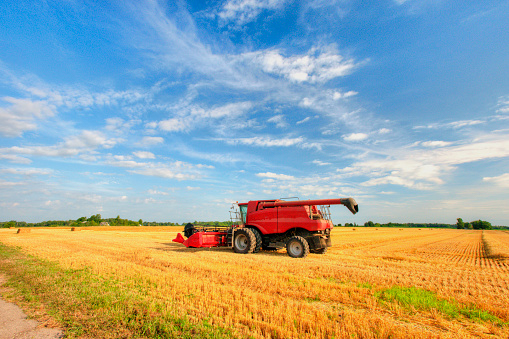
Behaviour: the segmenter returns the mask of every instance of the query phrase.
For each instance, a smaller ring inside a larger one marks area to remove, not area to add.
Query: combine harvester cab
[[[331,245],[330,233],[333,226],[330,216],[330,205],[344,205],[354,214],[358,212],[358,206],[353,198],[344,198],[342,199],[296,200],[291,201],[281,200],[258,200],[245,203],[238,203],[238,209],[233,206],[230,212],[232,219],[232,224],[226,227],[208,226],[195,226],[191,224],[187,224],[184,229],[185,238],[179,233],[173,241],[183,244],[187,247],[231,247],[237,253],[256,253],[262,249],[267,251],[276,250],[286,247],[289,256],[299,258],[305,257],[310,253],[324,254]]]

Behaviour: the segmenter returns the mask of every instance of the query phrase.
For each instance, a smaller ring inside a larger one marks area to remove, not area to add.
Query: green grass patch
[[[396,302],[402,306],[409,309],[414,308],[414,309],[427,311],[436,310],[450,318],[454,319],[463,316],[472,320],[480,322],[489,321],[501,325],[507,325],[502,320],[486,311],[478,308],[474,305],[466,306],[461,305],[457,301],[440,298],[433,292],[426,290],[413,287],[404,287],[394,286],[392,287],[375,293],[375,297],[382,302]]]
[[[66,338],[84,337],[109,338],[139,338],[143,337],[158,338],[232,338],[233,334],[228,330],[210,324],[206,318],[197,323],[175,313],[176,304],[170,301],[151,297],[147,288],[135,281],[122,281],[96,275],[89,269],[64,269],[56,263],[44,260],[25,254],[20,250],[0,243],[0,269],[7,277],[6,285],[14,291],[14,295],[21,297],[21,301],[24,306],[37,309],[43,307],[47,313],[60,323],[66,331]]]
[[[371,289],[373,288],[373,285],[370,283],[358,283],[357,286],[358,288],[362,288]]]

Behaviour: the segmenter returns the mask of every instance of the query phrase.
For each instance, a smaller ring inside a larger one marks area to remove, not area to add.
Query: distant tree
[[[89,225],[94,225],[99,224],[102,220],[102,218],[100,214],[95,214],[97,215],[94,215],[89,218],[88,219]]]
[[[492,229],[492,224],[486,221],[478,220],[477,221],[473,221],[471,222],[473,229]]]
[[[143,225],[143,220],[141,219],[139,219],[138,223],[139,225]]]
[[[462,219],[463,218],[457,218],[456,228],[459,229],[464,229],[465,227],[465,225]]]
[[[16,227],[16,221],[12,220],[8,222],[7,221],[4,225],[4,228],[15,227]]]
[[[473,229],[473,227],[471,223],[465,223],[465,229]]]
[[[371,221],[369,221],[365,223],[364,226],[367,227],[373,227],[376,225]]]

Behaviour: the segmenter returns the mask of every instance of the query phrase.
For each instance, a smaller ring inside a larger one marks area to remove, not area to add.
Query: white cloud
[[[333,94],[333,100],[345,99],[346,98],[357,95],[359,93],[354,91],[349,91],[344,93],[336,91]]]
[[[38,129],[37,128],[36,120],[51,117],[55,114],[55,106],[50,104],[45,101],[34,101],[30,99],[18,99],[10,97],[4,97],[1,99],[11,105],[7,107],[0,107],[0,121],[3,121],[0,125],[0,134],[6,137],[19,137],[26,131]]]
[[[26,183],[22,182],[17,182],[5,181],[1,179],[0,180],[0,187],[11,187],[15,186],[26,185]]]
[[[423,126],[423,125],[419,126],[415,126],[414,129],[434,129],[447,128],[458,129],[464,127],[477,125],[486,123],[486,121],[482,120],[459,120],[461,121],[456,121],[448,123],[435,123]]]
[[[288,127],[288,123],[285,120],[284,115],[277,115],[272,117],[267,120],[268,122],[273,123],[279,128],[284,128]]]
[[[130,168],[127,172],[148,176],[152,176],[171,179],[182,180],[188,180],[197,179],[203,177],[203,169],[210,169],[214,167],[212,166],[200,164],[192,164],[180,161],[176,161],[169,163],[138,162],[129,159],[129,157],[117,156],[111,156],[106,164],[119,167]]]
[[[158,125],[161,130],[168,132],[175,132],[184,131],[188,130],[191,126],[191,121],[178,118],[171,118],[171,119],[160,121]]]
[[[297,124],[297,125],[305,123],[309,121],[310,120],[312,119],[309,117],[307,117],[295,123]]]
[[[509,113],[509,96],[503,96],[499,98],[498,103],[498,108],[496,112],[506,114],[504,113]]]
[[[135,145],[142,147],[148,147],[164,143],[164,138],[160,137],[153,137],[145,136],[147,137],[143,137],[141,141]]]
[[[19,155],[9,154],[0,154],[0,159],[4,159],[9,161],[13,163],[26,164],[30,164],[32,161],[30,159],[18,156]],[[1,153],[1,148],[0,151]],[[3,149],[6,150],[8,149]]]
[[[110,118],[106,119],[106,124],[105,129],[109,131],[114,131],[120,134],[126,133],[126,131],[129,131],[132,127],[141,122],[138,120],[131,120],[125,121],[124,119],[117,117],[113,118]]]
[[[143,169],[135,170],[130,170],[129,172],[147,176],[152,176],[170,179],[183,180],[188,180],[197,179],[198,175],[194,174],[186,173],[179,172],[167,167],[147,167],[149,168],[144,167]]]
[[[331,165],[331,163],[325,162],[323,162],[319,160],[313,160],[312,163],[317,165],[320,166],[324,166]]]
[[[147,192],[148,194],[153,195],[169,195],[169,193],[168,192],[164,192],[151,189],[150,188]]]
[[[296,178],[293,176],[281,174],[278,174],[270,172],[265,172],[267,173],[257,173],[256,176],[264,178],[274,179],[281,180],[293,180]]]
[[[67,137],[64,141],[53,146],[32,146],[20,147],[16,146],[8,148],[0,148],[0,154],[30,155],[37,156],[60,157],[70,157],[92,152],[99,148],[111,148],[121,141],[121,139],[107,138],[101,131],[89,131],[85,130],[78,135]]]
[[[295,138],[286,138],[276,139],[269,137],[252,137],[250,138],[241,138],[223,139],[229,144],[238,144],[254,146],[263,147],[288,147],[296,145],[302,144],[305,139],[301,137]]]
[[[141,159],[154,159],[156,158],[154,154],[150,152],[144,151],[138,151],[136,152],[132,152],[134,153],[132,154]]]
[[[378,130],[378,133],[381,134],[387,134],[391,132],[393,130],[385,128],[382,128]]]
[[[421,145],[425,147],[431,147],[429,148],[439,147],[443,147],[448,146],[452,144],[451,142],[439,141],[425,141],[427,142],[422,142]]]
[[[506,173],[499,176],[493,177],[484,177],[483,180],[484,181],[492,183],[500,187],[509,188],[509,173]]]
[[[158,122],[156,126],[160,129],[167,132],[188,132],[198,127],[211,123],[211,121],[223,119],[233,119],[245,114],[254,106],[251,102],[241,102],[237,103],[232,103],[208,109],[206,109],[197,105],[185,104],[173,107],[176,116],[169,119]]]
[[[311,107],[313,105],[314,101],[315,100],[306,97],[304,98],[303,98],[299,105],[303,107]]]
[[[351,166],[340,170],[341,173],[351,176],[362,176],[366,175],[372,178],[361,184],[365,186],[372,186],[384,184],[390,184],[399,185],[415,189],[429,189],[444,183],[442,177],[451,172],[459,165],[483,160],[507,157],[509,156],[509,138],[504,133],[495,135],[490,135],[474,140],[469,143],[455,146],[449,145],[430,150],[414,149],[409,148],[398,152],[390,157],[383,159],[368,160],[355,163]]]
[[[323,83],[334,78],[346,76],[352,72],[357,65],[353,59],[348,59],[338,54],[336,49],[332,46],[321,48],[311,48],[306,55],[284,57],[279,50],[271,50],[247,53],[242,56],[260,66],[264,72],[282,76],[293,82],[300,83],[304,82],[317,83]]]
[[[51,169],[28,168],[10,168],[8,169],[4,169],[0,170],[0,173],[4,173],[18,175],[30,176],[35,175],[49,175],[53,174],[54,171]]]
[[[283,7],[286,1],[284,0],[228,0],[222,7],[218,14],[221,19],[228,22],[234,22],[239,26],[255,20],[260,13],[265,10],[275,10]]]
[[[361,141],[366,139],[369,137],[368,134],[362,133],[350,133],[352,134],[344,135],[342,136],[345,141]]]

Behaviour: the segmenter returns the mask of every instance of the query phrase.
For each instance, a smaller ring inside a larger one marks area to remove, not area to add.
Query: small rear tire
[[[234,239],[233,244],[234,252],[244,254],[252,253],[256,246],[256,237],[250,229],[246,228],[242,228],[234,230]]]
[[[310,251],[308,242],[302,237],[300,236],[293,236],[287,241],[286,246],[287,252],[290,257],[297,258],[302,258],[306,257],[309,253]]]

